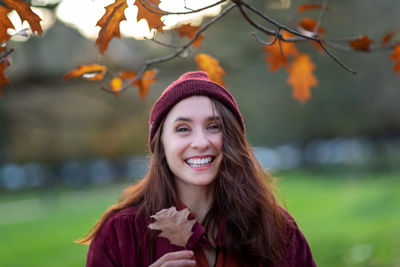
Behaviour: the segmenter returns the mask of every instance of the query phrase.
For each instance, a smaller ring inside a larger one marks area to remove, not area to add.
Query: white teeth
[[[194,167],[203,167],[201,166],[206,165],[212,162],[212,157],[209,157],[205,158],[192,158],[185,161],[191,166]]]

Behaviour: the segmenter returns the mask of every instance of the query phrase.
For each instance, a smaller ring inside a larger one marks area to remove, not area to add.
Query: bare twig
[[[251,33],[251,36],[255,38],[256,40],[265,45],[269,45],[269,46],[274,44],[278,39],[280,33],[280,29],[279,28],[276,32],[276,33],[273,40],[269,42],[267,42],[263,40],[254,32]]]
[[[166,43],[160,41],[153,38],[150,38],[144,37],[145,40],[151,41],[155,43],[166,47],[173,48],[180,48],[181,46],[182,45],[178,45]]]
[[[284,56],[284,54],[282,46],[281,39],[278,39],[278,42],[281,56]]]
[[[257,29],[258,29],[263,32],[270,35],[275,35],[276,33],[276,31],[266,28],[257,23],[248,16],[241,5],[242,4],[238,4],[234,1],[235,3],[238,7],[242,15],[251,25]]]
[[[156,14],[161,15],[181,15],[197,13],[199,12],[210,8],[221,4],[227,1],[228,0],[221,0],[210,5],[194,10],[192,10],[184,12],[172,12],[163,10],[156,5],[146,0],[138,0],[141,5],[149,11]],[[146,5],[148,5],[155,9],[152,9],[150,8]]]
[[[320,12],[319,12],[317,21],[316,26],[314,30],[314,34],[317,35],[320,27],[322,23],[323,18],[325,13],[325,11],[328,6],[328,0],[322,0],[322,2]]]
[[[260,11],[249,4],[241,0],[231,0],[236,4],[239,6],[243,6],[250,10],[271,24],[275,26],[280,29],[283,29],[297,36],[301,37],[303,38],[298,40],[301,40],[304,38],[307,39],[311,39],[313,38],[304,35],[284,25],[279,23],[271,18],[260,12]],[[249,16],[245,16],[246,20],[248,20],[248,22],[254,26],[258,28],[258,27],[255,22],[248,17]],[[268,34],[273,35],[275,34],[275,31],[270,32],[269,30],[267,31],[266,32],[264,26],[263,28],[261,25],[259,29],[263,31]]]
[[[400,41],[395,41],[391,43],[393,44],[383,46],[379,45],[371,45],[368,50],[358,50],[351,47],[347,45],[339,44],[335,41],[333,41],[329,39],[325,39],[324,42],[331,47],[337,50],[347,52],[356,52],[367,53],[372,52],[389,51],[396,47],[396,46],[400,44]],[[350,38],[342,41],[349,41],[353,38]]]
[[[318,42],[320,46],[330,57],[334,59],[337,63],[348,71],[354,74],[357,74],[357,71],[349,67],[343,63],[335,56],[330,52],[324,44],[323,41],[318,41]]]
[[[1,52],[0,55],[0,63],[1,63],[7,59],[5,58],[9,55],[13,52],[14,52],[14,49],[12,48],[8,49],[7,51],[7,49]]]
[[[190,11],[195,11],[193,9],[188,7],[187,4],[187,0],[184,0],[184,8]]]
[[[119,92],[123,91],[130,87],[132,83],[136,81],[141,79],[146,70],[152,65],[161,63],[166,62],[175,58],[182,54],[185,50],[193,44],[199,36],[199,35],[216,22],[227,14],[237,5],[232,4],[227,7],[217,16],[213,18],[199,28],[192,39],[187,43],[178,48],[175,52],[167,56],[148,60],[144,63],[142,67],[139,71],[137,75],[132,79],[126,80],[123,85]],[[114,93],[112,90],[103,86],[102,89],[107,92]]]

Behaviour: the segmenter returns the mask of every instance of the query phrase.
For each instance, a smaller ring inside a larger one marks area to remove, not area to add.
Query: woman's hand
[[[193,251],[187,250],[183,250],[185,251],[181,251],[168,253],[159,258],[158,260],[148,267],[191,267],[196,265],[196,261],[192,259],[193,255]]]

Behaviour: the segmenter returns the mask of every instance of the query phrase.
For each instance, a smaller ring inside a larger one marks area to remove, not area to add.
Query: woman
[[[153,155],[149,172],[141,182],[125,190],[118,204],[111,206],[81,243],[90,243],[86,266],[243,266],[275,266],[286,267],[315,266],[308,244],[291,216],[276,202],[272,190],[272,179],[263,169],[255,157],[245,137],[245,127],[242,116],[234,99],[226,89],[210,80],[205,72],[196,71],[184,74],[166,89],[154,105],[150,115],[149,146]],[[177,245],[161,235],[159,230],[150,229],[149,225],[155,222],[153,215],[160,211],[174,206],[181,211],[187,207],[191,212],[187,220],[193,223],[186,245]]]

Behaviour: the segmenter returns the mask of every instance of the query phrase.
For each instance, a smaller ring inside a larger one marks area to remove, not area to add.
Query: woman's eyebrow
[[[183,121],[188,122],[193,121],[191,119],[184,117],[177,117],[174,122]]]
[[[192,119],[185,117],[178,117],[173,121],[176,122],[180,121],[191,122],[192,120]],[[209,118],[208,116],[206,120],[209,121],[221,121],[221,120],[220,116],[210,116]]]
[[[207,120],[212,121],[221,121],[221,120],[220,116],[211,116],[207,118]]]

